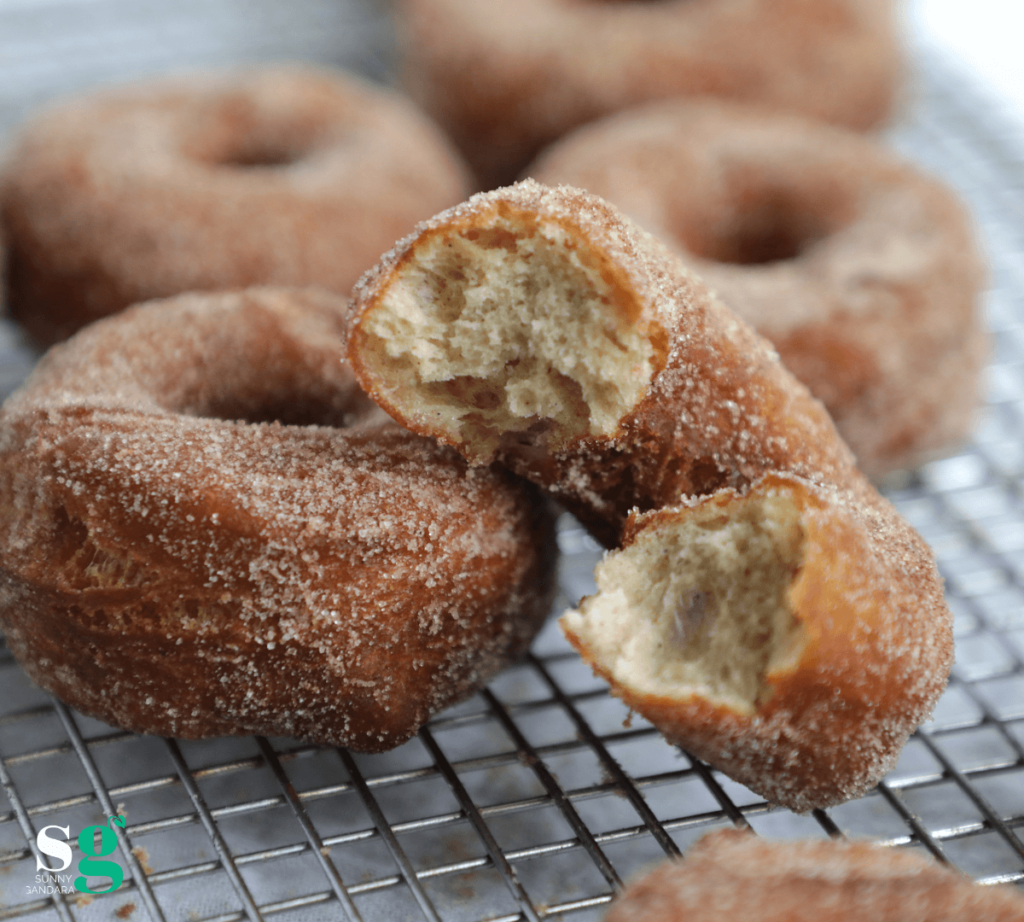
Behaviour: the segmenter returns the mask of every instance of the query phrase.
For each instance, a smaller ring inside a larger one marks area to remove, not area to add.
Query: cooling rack
[[[983,882],[1024,885],[1024,295],[1024,143],[943,60],[921,53],[916,85],[892,144],[954,183],[973,208],[993,266],[986,311],[993,338],[987,405],[973,444],[890,485],[886,493],[936,550],[956,619],[957,665],[933,719],[910,740],[896,769],[867,797],[803,817],[775,807],[661,740],[656,730],[623,708],[570,650],[552,621],[526,658],[469,701],[440,715],[412,741],[391,753],[367,756],[280,739],[167,740],[128,734],[79,715],[30,684],[5,647],[0,656],[0,919],[225,922],[362,920],[460,922],[598,919],[622,881],[716,827],[745,826],[772,837],[868,836],[891,846],[917,848]],[[50,36],[119,27],[119,54],[111,55],[102,41],[69,43],[64,66],[34,75],[31,47],[11,64],[10,49],[30,46],[39,24],[24,18],[25,40],[10,42],[30,4],[3,0],[8,79],[0,82],[0,137],[38,100],[72,86],[180,65],[298,56],[386,74],[390,50],[380,17],[371,6],[301,0],[285,23],[271,2],[151,4],[46,2],[30,8],[64,12]],[[37,857],[57,867],[59,857],[32,851],[42,831],[61,841],[92,825],[93,843],[122,869],[125,883],[115,893],[89,895],[70,886],[81,851],[56,886],[37,870]],[[560,522],[560,609],[591,589],[598,548],[571,519]],[[12,327],[0,325],[0,397],[17,385],[34,360]],[[173,6],[160,50],[127,54],[138,21]],[[103,7],[111,21],[88,21],[87,11]],[[233,56],[223,49],[229,22]]]

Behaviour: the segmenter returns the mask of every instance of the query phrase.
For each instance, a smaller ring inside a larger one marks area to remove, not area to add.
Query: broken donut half
[[[598,592],[564,615],[561,624],[570,641],[624,702],[655,724],[666,737],[771,801],[801,812],[842,802],[865,793],[893,767],[907,738],[928,714],[945,684],[951,661],[950,630],[938,612],[917,604],[917,592],[935,591],[923,570],[918,583],[891,578],[885,550],[858,509],[834,490],[778,473],[764,477],[742,494],[730,489],[630,519],[621,548],[608,554],[595,571]]]

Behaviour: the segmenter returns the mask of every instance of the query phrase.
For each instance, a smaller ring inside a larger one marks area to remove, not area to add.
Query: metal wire
[[[549,625],[525,660],[470,701],[439,716],[414,740],[394,752],[370,757],[282,740],[161,741],[133,736],[79,716],[33,687],[3,647],[0,656],[0,920],[187,919],[198,922],[428,919],[437,922],[596,921],[622,881],[658,859],[679,854],[710,828],[734,825],[777,836],[868,836],[894,847],[917,846],[984,883],[1024,883],[1024,225],[1024,138],[1018,137],[941,61],[924,57],[915,105],[891,141],[959,187],[977,216],[992,258],[991,324],[995,343],[987,414],[974,443],[952,458],[928,466],[889,491],[890,498],[935,547],[955,616],[959,663],[933,720],[912,738],[897,769],[867,798],[804,818],[773,807],[702,763],[666,745],[654,728],[627,714]],[[83,900],[80,894],[34,894],[38,833],[46,826],[82,828],[116,814],[128,817],[114,857],[129,871],[121,890]],[[563,601],[588,590],[597,548],[569,521],[561,531]],[[32,363],[9,328],[0,328],[0,389],[10,390]],[[362,57],[386,61],[386,47]]]

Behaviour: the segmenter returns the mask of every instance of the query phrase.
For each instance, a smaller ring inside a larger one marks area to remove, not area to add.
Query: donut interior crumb
[[[594,573],[599,591],[564,616],[564,626],[588,648],[594,661],[619,683],[641,693],[682,698],[697,696],[749,716],[770,694],[765,673],[797,659],[803,644],[803,630],[789,608],[788,591],[800,569],[806,542],[799,509],[785,491],[775,490],[734,498],[725,506],[715,501],[659,513],[657,523],[642,530],[631,545],[607,555]]]
[[[623,306],[624,293],[603,275],[601,259],[578,236],[555,222],[526,221],[514,212],[463,228],[448,229],[418,242],[412,259],[403,263],[363,325],[369,361],[387,369],[379,374],[395,384],[392,395],[401,410],[442,429],[473,456],[489,457],[508,439],[521,444],[535,438],[556,446],[577,435],[613,433],[620,419],[640,401],[653,375],[653,346]]]

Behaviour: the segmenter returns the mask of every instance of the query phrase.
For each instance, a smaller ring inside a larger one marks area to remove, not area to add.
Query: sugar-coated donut
[[[541,147],[582,123],[650,100],[681,96],[713,96],[752,102],[773,110],[796,112],[862,130],[882,122],[892,109],[901,65],[893,0],[545,0],[401,0],[397,17],[406,89],[448,130],[487,187],[512,180]]]
[[[705,836],[687,852],[684,860],[666,862],[628,886],[613,902],[604,922],[844,922],[1024,922],[1024,898],[1010,886],[978,886],[959,873],[908,849],[879,846],[865,841],[828,840],[768,841],[745,831],[725,830]]]
[[[456,454],[400,429],[376,411],[338,360],[343,345],[344,299],[315,292],[255,288],[247,292],[184,296],[140,306],[95,324],[51,351],[0,412],[0,623],[14,654],[37,683],[84,712],[133,731],[190,737],[253,733],[285,735],[375,752],[399,745],[438,709],[466,696],[524,649],[549,610],[553,586],[552,520],[535,489],[496,469],[468,468]]]
[[[247,72],[166,79],[100,91],[56,106],[27,124],[0,177],[0,203],[10,246],[9,310],[43,345],[64,338],[88,322],[137,302],[193,290],[219,290],[259,284],[315,286],[346,294],[363,271],[416,223],[468,194],[466,169],[439,130],[402,97],[343,74],[293,67],[277,67]]]
[[[968,215],[950,189],[885,150],[877,142],[837,127],[724,102],[662,102],[585,126],[552,147],[527,172],[542,183],[575,185],[607,199],[674,248],[728,306],[775,344],[786,366],[822,400],[866,473],[875,476],[919,463],[960,443],[970,431],[986,350],[978,304],[984,274]]]
[[[772,348],[723,306],[668,249],[597,197],[566,187],[551,189],[531,181],[479,196],[421,225],[360,282],[354,292],[348,356],[366,392],[404,425],[455,447],[476,464],[500,460],[559,499],[608,544],[625,543],[597,572],[600,592],[562,620],[568,636],[617,694],[677,742],[775,802],[803,811],[849,799],[877,782],[945,686],[952,660],[952,622],[930,550],[860,473],[822,406],[783,368]]]

